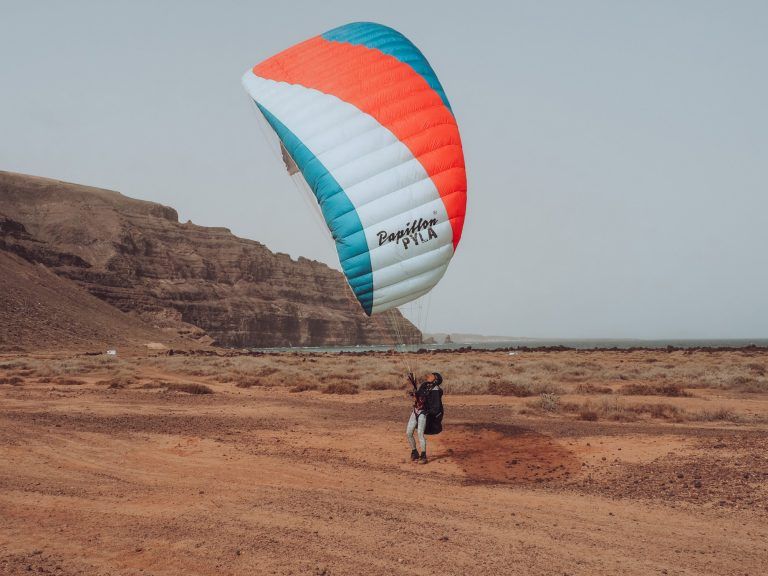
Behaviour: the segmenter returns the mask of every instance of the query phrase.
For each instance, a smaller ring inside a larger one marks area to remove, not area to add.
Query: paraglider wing
[[[243,85],[281,141],[285,165],[298,169],[315,196],[335,243],[344,274],[365,312],[370,315],[404,304],[428,292],[442,277],[461,237],[466,205],[466,173],[458,127],[444,91],[429,63],[415,46],[399,32],[375,23],[354,23],[340,27],[296,45],[260,63],[243,76]]]

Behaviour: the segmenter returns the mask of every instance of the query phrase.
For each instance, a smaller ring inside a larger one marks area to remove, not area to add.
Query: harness
[[[415,377],[412,373],[408,373],[408,378],[414,390],[414,399],[413,414],[418,418],[421,414],[425,414],[425,410],[424,410],[428,394],[434,389],[435,385],[431,383],[426,383],[427,385],[423,395],[419,393],[419,388],[417,385]]]

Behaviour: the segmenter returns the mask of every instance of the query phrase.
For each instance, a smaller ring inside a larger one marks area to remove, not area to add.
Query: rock
[[[393,343],[398,341],[389,318],[367,317],[352,295],[342,274],[319,262],[274,253],[256,241],[238,238],[225,228],[180,224],[175,209],[151,202],[129,198],[117,192],[0,171],[0,236],[4,237],[0,250],[11,250],[27,260],[42,263],[58,275],[71,280],[100,299],[154,327],[198,341],[239,348],[279,346],[316,346]],[[407,343],[421,342],[421,333],[409,322],[399,315],[398,323]]]

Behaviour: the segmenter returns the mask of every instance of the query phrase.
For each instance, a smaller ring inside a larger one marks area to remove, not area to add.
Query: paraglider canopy
[[[444,275],[461,236],[466,208],[466,174],[459,130],[444,89],[423,54],[401,33],[380,24],[363,22],[344,25],[293,46],[257,65],[243,75],[243,85],[280,140],[283,160],[289,173],[300,173],[313,193],[332,236],[347,280],[366,314],[386,311],[428,293]]]

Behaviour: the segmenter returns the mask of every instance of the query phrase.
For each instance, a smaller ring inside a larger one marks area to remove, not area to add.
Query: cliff
[[[198,339],[207,334],[218,345],[240,347],[350,345],[394,342],[391,319],[379,315],[368,319],[353,298],[341,273],[317,262],[274,253],[256,241],[239,238],[226,229],[179,223],[177,212],[170,207],[126,197],[116,192],[0,171],[0,213],[5,214],[6,241],[0,248],[44,265],[122,311],[135,315],[154,327],[176,330],[180,334]],[[409,340],[420,341],[420,332],[397,313],[397,322],[405,327]],[[12,233],[13,222],[23,228]]]

